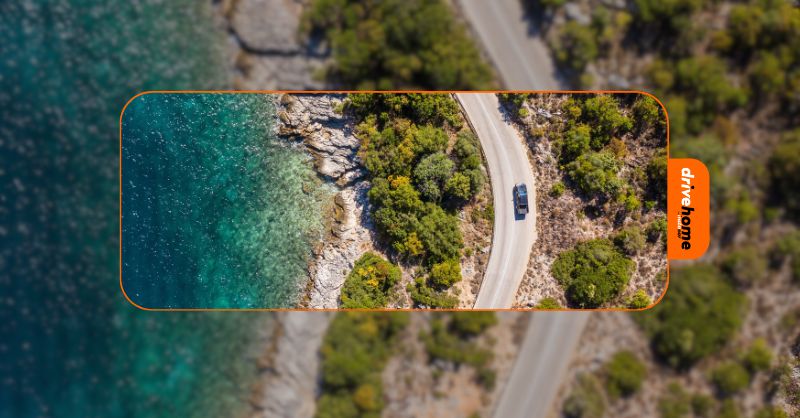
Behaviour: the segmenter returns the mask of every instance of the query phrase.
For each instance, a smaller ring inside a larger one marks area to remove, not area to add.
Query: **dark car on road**
[[[514,200],[515,210],[517,214],[522,216],[526,215],[529,211],[528,198],[527,187],[523,182],[514,186]]]

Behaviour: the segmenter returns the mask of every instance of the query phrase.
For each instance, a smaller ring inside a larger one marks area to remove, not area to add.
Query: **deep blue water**
[[[0,1],[0,336],[0,417],[202,417],[235,416],[244,410],[256,372],[251,354],[259,351],[262,343],[256,331],[270,326],[272,315],[251,313],[155,313],[139,311],[124,300],[118,285],[118,117],[128,98],[143,90],[228,88],[229,82],[222,48],[226,34],[212,25],[211,1],[184,0],[117,1]]]
[[[332,196],[314,173],[309,156],[301,150],[292,148],[274,134],[275,96],[262,94],[148,94],[138,97],[128,105],[122,119],[122,277],[126,293],[136,304],[149,308],[284,308],[295,306],[306,281],[306,268],[314,243],[320,242],[323,225],[321,206]]]

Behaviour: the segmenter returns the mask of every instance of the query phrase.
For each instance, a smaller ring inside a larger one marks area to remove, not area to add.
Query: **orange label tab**
[[[708,246],[710,238],[710,184],[708,171],[703,163],[695,159],[668,159],[667,212],[667,259],[695,259],[704,254]]]

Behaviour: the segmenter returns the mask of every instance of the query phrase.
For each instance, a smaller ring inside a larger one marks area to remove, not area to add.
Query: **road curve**
[[[557,72],[549,51],[543,40],[532,31],[529,21],[524,15],[523,0],[458,0],[457,4],[479,39],[501,77],[504,87],[512,89],[529,89],[549,90],[558,89]]]
[[[536,237],[535,182],[526,144],[501,111],[497,95],[490,93],[458,93],[456,96],[463,107],[470,123],[475,130],[486,157],[492,185],[495,220],[492,243],[492,250],[475,305],[476,309],[510,308],[514,301],[517,290],[527,268],[530,253]],[[519,183],[526,183],[529,194],[530,213],[523,218],[516,216],[513,201],[513,186]]]

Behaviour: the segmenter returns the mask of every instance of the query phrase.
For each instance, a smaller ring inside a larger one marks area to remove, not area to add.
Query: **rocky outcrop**
[[[281,89],[312,90],[322,88],[325,84],[314,78],[313,74],[325,65],[328,59],[328,51],[318,42],[308,42],[303,39],[299,29],[302,12],[308,2],[301,0],[223,0],[218,3],[218,11],[223,25],[230,36],[229,54],[235,88],[247,90]]]
[[[279,98],[278,134],[290,141],[299,141],[314,156],[315,166],[320,176],[337,185],[339,191],[334,200],[334,208],[327,236],[321,248],[317,249],[315,261],[309,266],[310,281],[304,306],[311,308],[336,308],[343,283],[358,258],[366,251],[374,251],[372,226],[369,216],[369,205],[367,195],[370,183],[364,179],[365,172],[357,160],[359,141],[353,134],[352,123],[336,111],[344,99],[344,95],[313,94],[303,95],[285,94]]]
[[[254,418],[312,418],[315,412],[318,387],[319,350],[325,335],[332,314],[319,312],[281,312],[276,315],[276,327],[273,333],[273,344],[258,361],[260,377],[259,383],[254,389],[251,401],[253,412],[250,416]]]

